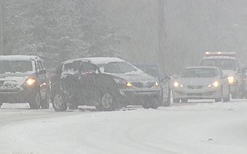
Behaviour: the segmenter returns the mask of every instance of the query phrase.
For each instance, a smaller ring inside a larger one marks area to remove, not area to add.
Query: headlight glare
[[[178,82],[174,82],[173,85],[175,87],[179,87],[183,88],[183,85]]]
[[[219,82],[217,81],[214,82],[208,85],[209,89],[211,87],[218,87],[219,86]]]
[[[232,84],[233,83],[235,79],[234,80],[234,76],[228,76],[227,79],[229,84]]]
[[[26,81],[26,85],[31,86],[35,84],[36,80],[33,78],[28,78]]]
[[[132,86],[131,82],[128,82],[126,83],[127,87],[132,87]]]
[[[158,86],[159,84],[159,82],[157,81],[155,81],[155,85]]]

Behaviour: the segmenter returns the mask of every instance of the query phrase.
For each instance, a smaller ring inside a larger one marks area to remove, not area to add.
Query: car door
[[[227,97],[229,95],[230,91],[230,86],[227,79],[227,76],[223,74],[222,70],[220,68],[218,71],[220,75],[222,87],[223,89],[223,94],[222,92],[223,97]]]
[[[45,99],[47,96],[49,92],[50,83],[49,82],[49,78],[47,74],[43,64],[41,60],[38,60],[36,65],[37,67],[37,80],[38,84],[40,87],[40,89],[41,99]]]
[[[163,69],[164,68],[159,67],[159,81],[162,87],[163,91],[163,96],[164,100],[167,100],[168,99],[169,91],[169,82],[168,78],[165,73]]]
[[[98,70],[97,66],[89,62],[82,62],[79,70],[78,83],[79,81],[78,85],[80,86],[80,96],[79,96],[82,101],[83,101],[88,105],[94,105],[96,97],[97,97],[97,90],[98,92],[97,85],[97,78],[99,74],[99,70]]]

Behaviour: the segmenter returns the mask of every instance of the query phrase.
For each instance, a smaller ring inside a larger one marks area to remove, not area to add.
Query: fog
[[[3,30],[3,54],[31,54],[38,55],[46,59],[49,67],[55,67],[57,63],[68,58],[72,58],[94,56],[117,56],[130,61],[155,61],[161,63],[169,74],[177,73],[185,66],[198,64],[205,51],[236,51],[243,63],[247,57],[245,53],[247,46],[245,42],[247,36],[246,21],[245,19],[247,12],[246,8],[247,4],[246,0],[239,0],[235,1],[227,0],[222,1],[208,0],[204,1],[190,0],[185,1],[163,0],[142,0],[100,0],[52,1],[46,0],[42,1],[34,0],[2,0],[1,12],[3,17],[1,25]],[[160,13],[159,6],[164,3],[163,12],[164,19],[159,18]],[[159,33],[162,33],[162,40],[158,37]],[[162,29],[158,27],[163,20]],[[159,48],[159,42],[163,45]]]

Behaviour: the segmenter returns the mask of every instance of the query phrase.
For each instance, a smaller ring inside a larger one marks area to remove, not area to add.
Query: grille
[[[199,86],[186,86],[190,89],[200,89],[204,87],[201,85],[197,85]]]
[[[144,86],[141,82],[135,82],[133,83],[132,83],[134,87],[141,88],[145,87]]]
[[[148,82],[144,83],[140,82],[134,82],[132,83],[134,87],[141,88],[145,88],[143,87],[150,88],[152,87],[155,86],[155,82]]]

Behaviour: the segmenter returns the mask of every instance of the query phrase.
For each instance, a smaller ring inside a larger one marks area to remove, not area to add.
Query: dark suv
[[[169,83],[170,77],[165,74],[165,72],[160,64],[156,63],[135,63],[134,65],[146,73],[156,78],[159,82],[161,86],[162,90],[163,105],[166,106],[170,106],[170,85]]]
[[[92,58],[85,58],[69,60],[62,63],[57,69],[52,81],[51,100],[55,111],[65,111],[69,105],[69,107],[76,108],[81,105],[95,106],[97,110],[113,110],[129,105],[141,105],[145,108],[157,108],[162,105],[161,88],[156,78],[149,75],[140,70],[131,64],[121,59],[113,57],[94,57]]]
[[[0,106],[3,103],[24,103],[28,102],[31,109],[45,108],[43,109],[49,108],[50,82],[49,78],[43,65],[43,60],[37,56],[15,55],[10,55],[6,56],[0,56]]]

